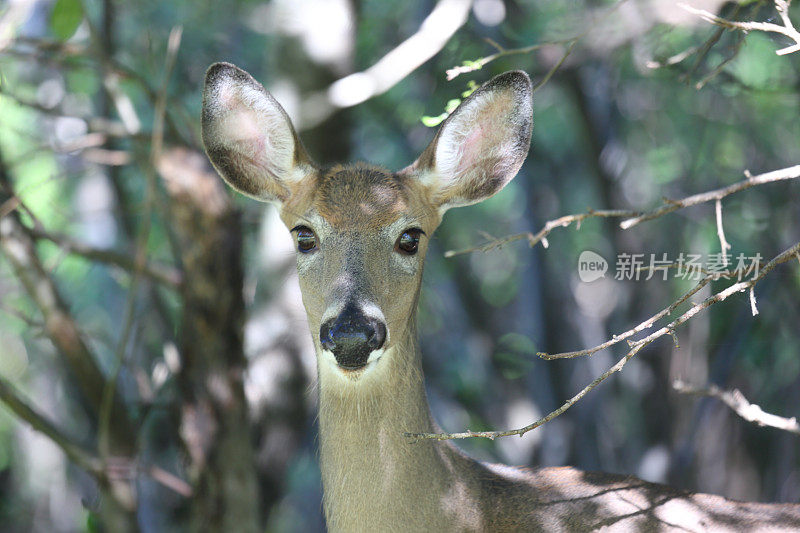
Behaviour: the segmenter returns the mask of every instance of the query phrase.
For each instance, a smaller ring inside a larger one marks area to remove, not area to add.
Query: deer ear
[[[301,181],[313,171],[314,166],[298,138],[287,114],[270,93],[246,72],[231,64],[225,63],[215,63],[207,71],[203,96],[202,119],[202,137],[206,152],[213,165],[228,184],[238,191],[262,201],[285,201]]]
[[[413,172],[427,186],[430,200],[442,212],[452,207],[468,205],[481,201],[497,193],[516,175],[528,152],[532,128],[532,86],[528,75],[521,71],[510,71],[495,77],[478,89],[457,108],[442,124],[434,139],[417,161],[404,172]]]

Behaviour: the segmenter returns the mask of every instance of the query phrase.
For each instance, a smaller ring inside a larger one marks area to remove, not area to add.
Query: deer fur
[[[298,275],[317,356],[320,396],[320,459],[327,527],[334,532],[435,531],[715,531],[800,531],[800,505],[742,503],[711,495],[690,493],[624,476],[583,472],[570,468],[521,469],[480,463],[464,455],[450,441],[408,441],[403,432],[439,432],[429,410],[416,336],[415,316],[427,243],[447,209],[476,203],[498,192],[516,175],[527,153],[532,129],[531,82],[523,72],[506,72],[482,86],[445,120],[430,145],[411,166],[397,172],[366,164],[322,168],[309,158],[285,112],[269,93],[247,73],[230,64],[218,63],[208,69],[203,100],[203,139],[208,156],[219,173],[234,189],[257,199],[276,203],[286,227],[313,237],[314,249],[298,253]],[[370,320],[386,324],[386,337],[357,370],[339,365],[336,354],[322,345],[320,325],[341,316],[348,304]],[[411,228],[420,230],[419,249],[414,255],[399,253],[395,241]]]

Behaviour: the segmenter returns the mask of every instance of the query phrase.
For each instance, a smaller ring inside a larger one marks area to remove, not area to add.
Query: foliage
[[[321,161],[367,159],[397,170],[413,161],[448,114],[481,83],[506,69],[525,69],[536,83],[532,152],[517,179],[489,202],[448,213],[429,250],[419,317],[425,371],[434,414],[446,431],[519,428],[560,405],[628,351],[625,342],[581,360],[543,361],[535,353],[578,350],[599,344],[667,306],[693,286],[683,279],[614,280],[615,258],[620,254],[718,253],[721,247],[713,203],[693,206],[622,231],[617,219],[598,217],[552,231],[545,247],[527,247],[523,238],[486,253],[443,256],[511,234],[539,231],[548,220],[593,209],[650,210],[672,200],[739,182],[745,169],[758,174],[800,163],[800,74],[795,55],[774,54],[792,43],[786,35],[713,26],[694,16],[623,2],[554,2],[476,1],[467,21],[436,55],[391,87],[352,108],[324,104],[334,81],[365,71],[418,29],[433,5],[395,1],[330,2],[336,8],[319,17],[320,3],[283,0],[230,2],[59,0],[11,3],[0,8],[0,161],[21,204],[0,195],[0,214],[33,231],[44,272],[52,278],[104,377],[118,375],[115,392],[136,429],[136,465],[119,467],[135,479],[138,527],[145,532],[183,529],[192,510],[181,483],[198,488],[191,447],[180,432],[186,399],[182,332],[187,316],[185,288],[169,276],[186,275],[187,245],[176,227],[180,205],[168,190],[154,145],[163,134],[163,155],[182,147],[198,155],[200,95],[205,70],[213,61],[232,60],[267,86],[292,116],[309,151]],[[688,488],[744,499],[799,501],[800,493],[796,436],[748,425],[718,403],[687,398],[670,391],[672,379],[739,389],[767,412],[796,417],[800,390],[796,324],[800,323],[800,276],[796,262],[780,266],[756,288],[759,316],[752,316],[747,295],[733,295],[677,330],[678,347],[665,338],[642,350],[626,367],[561,417],[521,438],[458,443],[479,457],[518,464],[572,464],[585,469],[630,473]],[[291,246],[271,209],[236,196],[230,200],[241,215],[244,256],[246,395],[262,521],[270,531],[322,530],[314,419],[314,360],[294,285]],[[96,531],[107,517],[96,503],[109,501],[107,486],[89,481],[90,475],[9,412],[0,408],[0,522],[12,530]],[[98,425],[46,330],[41,310],[20,283],[7,255],[0,252],[0,375],[68,437],[99,454]],[[757,186],[724,199],[721,217],[731,252],[772,258],[799,240],[798,179]],[[759,0],[720,7],[719,16],[731,21],[778,21],[773,3]],[[608,259],[610,272],[595,283],[579,281],[577,259],[587,249]],[[698,302],[725,287],[717,280],[697,294]],[[74,244],[102,252],[87,259]],[[181,26],[179,47],[167,46]],[[796,5],[787,16],[800,18]]]

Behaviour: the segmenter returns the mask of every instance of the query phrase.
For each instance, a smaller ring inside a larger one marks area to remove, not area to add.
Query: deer
[[[446,210],[477,203],[499,192],[518,173],[528,153],[533,125],[532,84],[526,72],[512,71],[498,75],[477,89],[442,123],[428,146],[412,164],[396,172],[368,163],[319,165],[310,158],[286,112],[270,93],[248,73],[229,63],[214,63],[206,73],[202,109],[202,138],[207,156],[221,177],[235,190],[258,201],[276,203],[281,219],[294,237],[299,284],[316,353],[319,394],[319,455],[327,529],[336,532],[431,531],[449,532],[556,531],[800,531],[800,504],[743,503],[708,494],[692,493],[628,476],[585,472],[569,467],[526,469],[474,461],[447,440],[410,440],[405,433],[439,433],[427,401],[415,320],[427,247]]]

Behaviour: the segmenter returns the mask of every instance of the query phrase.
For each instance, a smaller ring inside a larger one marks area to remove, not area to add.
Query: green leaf
[[[54,36],[60,40],[65,41],[74,35],[81,23],[84,17],[83,7],[80,0],[57,0],[51,13],[50,20],[50,28]]]
[[[448,115],[451,113],[460,105],[461,101],[460,99],[452,99],[447,102],[447,103],[445,107],[445,110]]]
[[[473,92],[479,88],[479,86],[476,81],[472,80],[470,80],[467,86],[467,90],[461,93],[462,98],[466,98],[470,96]]]
[[[434,127],[439,125],[443,120],[447,118],[448,113],[443,113],[437,116],[421,116],[421,122],[427,127]]]
[[[457,99],[451,99],[446,103],[445,112],[437,116],[421,116],[421,122],[427,127],[434,127],[439,125],[443,121],[462,103],[461,99],[455,98]],[[462,97],[466,98],[472,94],[480,86],[474,81],[470,81],[467,86],[467,90],[462,93]]]

